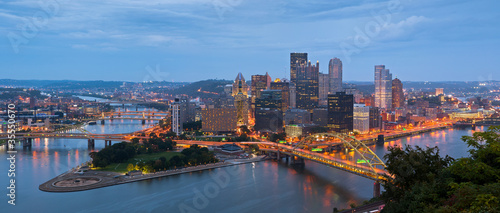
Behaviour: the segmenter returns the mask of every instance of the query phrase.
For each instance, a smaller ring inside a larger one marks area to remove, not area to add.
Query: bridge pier
[[[475,131],[476,129],[476,125],[474,123],[472,126],[472,130]]]
[[[88,139],[88,148],[90,149],[94,149],[95,147],[95,140],[93,139]]]
[[[299,157],[293,156],[291,159],[291,163],[289,164],[305,164],[304,159]]]
[[[30,138],[25,138],[23,141],[23,148],[29,147],[30,149],[32,146],[32,140],[34,139]]]
[[[381,189],[380,182],[378,182],[378,181],[374,183],[373,196],[374,197],[380,197],[381,193]]]
[[[101,125],[104,125],[105,124],[105,120],[101,120]]]
[[[377,142],[378,145],[383,145],[385,141],[384,135],[383,134],[379,134],[381,135],[378,135]]]
[[[146,122],[146,120],[142,120],[142,121],[143,126]]]

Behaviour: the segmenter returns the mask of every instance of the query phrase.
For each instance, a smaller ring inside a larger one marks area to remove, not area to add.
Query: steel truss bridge
[[[102,112],[100,116],[96,116],[93,118],[85,119],[81,119],[85,121],[110,120],[143,120],[141,121],[149,120],[158,121],[163,119],[169,116],[170,112],[152,111],[119,111],[115,112]]]
[[[385,180],[388,174],[385,169],[386,165],[377,155],[362,142],[351,136],[345,134],[331,133],[320,133],[308,136],[294,146],[271,142],[240,142],[236,144],[248,145],[257,144],[262,152],[263,151],[277,153],[279,158],[287,156],[291,156],[297,158],[306,159],[348,172],[370,179],[377,181]],[[359,159],[362,163],[354,162],[347,160],[330,156],[330,155],[309,150],[310,147],[316,147],[320,145],[323,146],[342,146],[347,149],[355,152],[355,158]],[[176,140],[178,145],[193,145],[195,144],[205,146],[219,146],[225,144],[232,144],[236,142],[214,142],[204,141],[182,140]],[[323,142],[317,142],[317,138],[324,138],[337,139],[331,143]]]

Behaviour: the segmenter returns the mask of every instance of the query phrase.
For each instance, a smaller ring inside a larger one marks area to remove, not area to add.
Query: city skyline
[[[46,12],[43,7],[28,1],[4,2],[0,14],[0,33],[5,36],[2,41],[0,55],[6,62],[0,65],[0,70],[10,73],[9,78],[17,79],[70,80],[113,80],[139,82],[144,80],[193,81],[216,78],[231,80],[238,71],[249,77],[259,68],[259,73],[269,72],[271,76],[289,78],[288,65],[290,52],[306,52],[313,58],[326,65],[331,58],[337,57],[343,61],[344,81],[370,81],[373,64],[385,64],[398,71],[398,77],[405,80],[422,81],[444,80],[471,81],[500,80],[496,74],[500,65],[494,57],[499,54],[499,29],[494,9],[498,2],[490,1],[480,4],[464,1],[447,2],[443,1],[424,2],[408,1],[372,1],[366,2],[336,1],[294,2],[278,1],[270,3],[239,1],[216,1],[207,3],[202,1],[172,1],[157,3],[142,3],[126,1],[115,4],[96,5],[90,2],[69,2],[61,1]],[[45,13],[46,17],[31,34],[23,31],[26,27],[25,21],[34,23],[33,16],[39,12]],[[417,67],[425,60],[428,68],[423,71]],[[319,71],[328,74],[328,66],[322,66]],[[400,6],[393,10],[388,5],[392,2]],[[379,29],[376,24],[381,17],[384,21]],[[456,15],[437,12],[454,10]],[[462,64],[455,61],[470,61]]]
[[[496,212],[500,207],[500,164],[490,159],[500,159],[500,59],[500,30],[498,1],[431,0],[335,0],[274,0],[157,0],[147,1],[125,0],[91,1],[45,0],[20,0],[0,2],[0,65],[0,141],[5,200],[0,208],[10,212],[29,212],[35,208],[40,212],[329,212],[345,213],[350,212]]]

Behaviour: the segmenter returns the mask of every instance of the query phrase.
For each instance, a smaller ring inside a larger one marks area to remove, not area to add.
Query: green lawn
[[[138,155],[130,159],[123,163],[117,163],[111,164],[103,168],[96,169],[99,170],[104,171],[108,171],[120,173],[126,173],[128,164],[132,164],[135,165],[140,162],[146,162],[150,160],[156,160],[160,158],[160,157],[164,157],[168,160],[173,157],[177,155],[181,155],[181,153],[179,152],[159,152],[161,153],[144,154]]]

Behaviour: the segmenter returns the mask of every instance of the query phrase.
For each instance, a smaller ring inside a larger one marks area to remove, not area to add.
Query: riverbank
[[[122,174],[114,172],[90,170],[82,173],[75,173],[74,170],[66,172],[40,185],[39,186],[39,190],[47,192],[71,192],[88,190],[110,186],[134,182],[175,175],[219,168],[261,161],[268,159],[264,156],[259,156],[249,159],[236,159],[212,164],[202,165],[180,169],[169,170],[146,174],[131,176],[122,175]]]
[[[421,129],[413,131],[409,131],[397,133],[389,134],[390,135],[381,134],[384,135],[384,140],[385,142],[396,139],[413,135],[417,135],[422,134],[427,132],[431,132],[437,130],[452,128],[454,127],[451,125],[447,125],[445,126],[441,126],[426,128]],[[357,139],[363,142],[367,145],[372,145],[376,144],[378,140],[378,139],[377,135],[373,137],[362,139]]]

